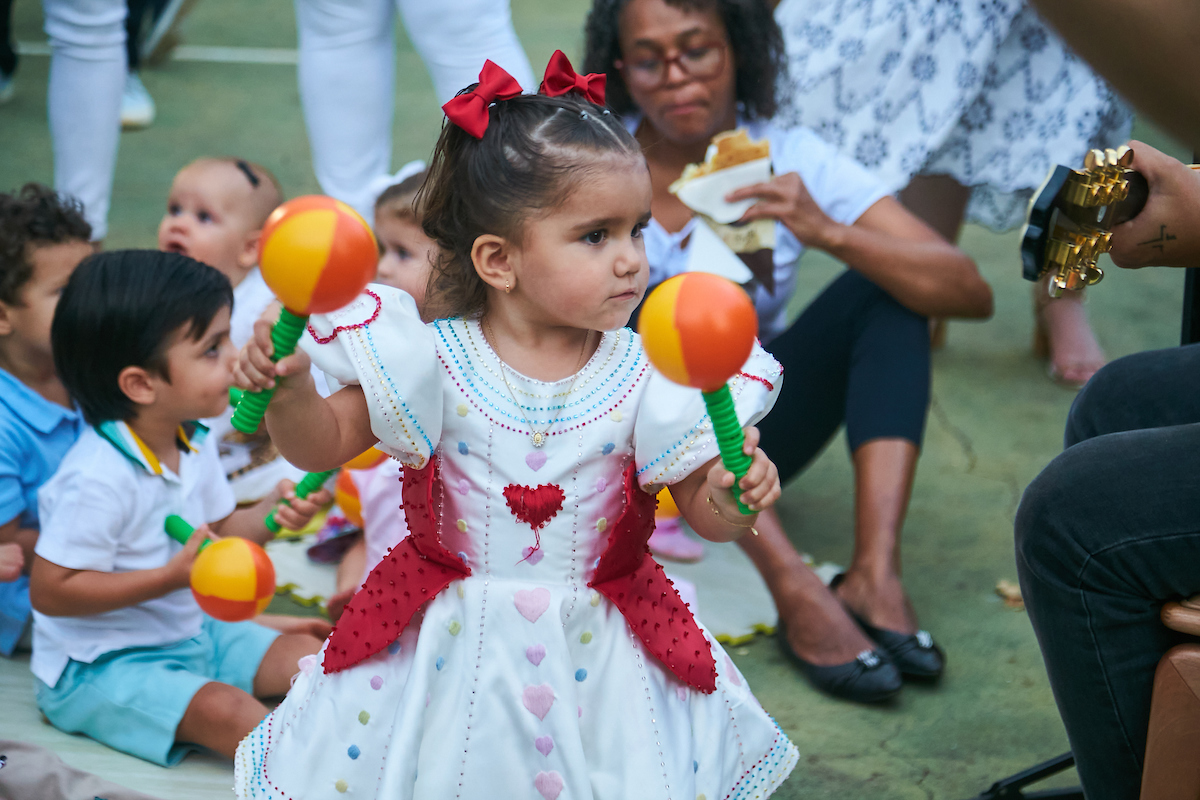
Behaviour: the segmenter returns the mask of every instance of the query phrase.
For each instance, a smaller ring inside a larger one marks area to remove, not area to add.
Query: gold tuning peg
[[[1103,155],[1102,151],[1095,149],[1087,151],[1084,160],[1084,166],[1085,170],[1093,170],[1103,163]]]
[[[1126,145],[1121,145],[1116,151],[1118,165],[1127,169],[1131,167],[1134,159],[1134,151]]]
[[[1108,147],[1105,151],[1106,166],[1111,167],[1116,167],[1118,164],[1117,150]]]

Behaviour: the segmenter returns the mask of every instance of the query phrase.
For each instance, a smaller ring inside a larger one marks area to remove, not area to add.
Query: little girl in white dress
[[[477,88],[452,100],[422,201],[425,229],[443,248],[432,288],[456,315],[424,325],[407,293],[376,285],[343,310],[313,319],[302,350],[343,389],[325,400],[313,390],[304,354],[271,365],[268,327],[262,323],[240,361],[247,383],[262,388],[285,374],[266,417],[272,436],[289,459],[311,470],[341,462],[374,443],[404,464],[404,509],[411,534],[386,555],[351,601],[315,663],[300,673],[286,700],[238,747],[235,788],[239,797],[268,798],[532,798],[581,800],[766,798],[787,778],[798,751],[757,702],[729,657],[693,616],[648,552],[657,488],[669,484],[683,514],[700,535],[719,542],[749,533],[757,514],[740,515],[698,391],[671,384],[650,366],[637,335],[623,326],[643,296],[648,272],[640,233],[650,216],[650,179],[636,142],[603,106],[603,84],[574,74],[557,54],[539,95],[528,95],[490,61]],[[758,346],[731,385],[740,420],[750,426],[770,409],[782,379],[779,365]],[[749,429],[746,449],[754,463],[740,485],[744,502],[756,513],[779,497],[778,476]]]

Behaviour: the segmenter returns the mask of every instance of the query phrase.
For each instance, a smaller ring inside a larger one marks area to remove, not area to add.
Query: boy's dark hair
[[[471,259],[472,246],[479,235],[492,234],[520,242],[524,222],[531,216],[563,203],[582,179],[603,168],[580,160],[582,153],[642,159],[640,147],[616,115],[573,92],[563,96],[523,95],[496,102],[490,107],[488,128],[481,139],[476,139],[449,120],[445,121],[425,180],[415,201],[422,214],[422,229],[440,248],[430,279],[430,295],[436,297],[440,308],[451,315],[467,315],[482,309],[486,298],[485,284],[476,272]]]
[[[233,305],[232,285],[223,273],[182,254],[149,250],[125,250],[94,254],[83,261],[71,276],[58,303],[51,326],[51,343],[56,371],[72,398],[80,404],[85,420],[92,425],[111,420],[129,420],[135,416],[136,406],[117,385],[120,372],[128,366],[139,366],[156,372],[169,381],[165,356],[176,330],[197,341],[220,309]]]
[[[30,258],[30,247],[46,246],[75,241],[89,242],[92,230],[84,218],[82,205],[76,199],[60,195],[47,186],[36,183],[27,183],[17,192],[0,194],[0,302],[13,306],[20,305],[21,290],[32,276],[33,264]]]
[[[787,75],[783,36],[765,0],[663,0],[670,6],[690,11],[716,11],[723,21],[730,44],[730,54],[736,69],[736,99],[748,119],[771,119],[779,109],[777,94],[779,81]],[[614,62],[621,59],[619,17],[629,0],[594,0],[586,22],[584,71],[608,74],[606,103],[617,113],[627,114],[637,109]]]

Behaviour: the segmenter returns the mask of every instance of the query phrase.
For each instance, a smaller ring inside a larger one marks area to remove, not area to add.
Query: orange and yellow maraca
[[[379,256],[376,241],[368,223],[347,204],[326,196],[308,194],[284,203],[274,210],[265,223],[260,236],[259,264],[263,279],[286,308],[297,316],[331,312],[346,305],[356,297],[375,275]]]
[[[376,274],[379,247],[369,226],[349,205],[328,197],[312,195],[296,198],[281,205],[269,216],[260,236],[259,264],[264,280],[284,306],[272,330],[273,360],[277,361],[293,352],[310,314],[331,312],[348,304],[360,293]],[[233,415],[232,426],[244,433],[252,433],[257,430],[273,391],[246,392]]]
[[[727,381],[738,373],[751,354],[757,334],[757,317],[753,304],[745,291],[728,279],[708,273],[691,272],[675,276],[660,284],[646,299],[639,318],[639,331],[644,349],[655,368],[672,382],[700,389],[710,416],[724,465],[735,475],[734,494],[738,494],[737,484],[749,468],[752,458],[743,452],[744,435],[739,424]],[[738,501],[743,514],[751,512]]]
[[[214,618],[228,622],[247,620],[263,612],[275,594],[276,578],[273,564],[263,548],[255,543],[237,536],[203,542],[191,568],[190,584],[193,595],[202,610]],[[195,529],[178,515],[166,517],[165,526],[167,533],[182,544],[186,544]]]

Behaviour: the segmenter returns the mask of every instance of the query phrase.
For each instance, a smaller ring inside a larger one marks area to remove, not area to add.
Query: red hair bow
[[[489,59],[483,65],[476,88],[453,98],[441,107],[449,120],[477,139],[482,139],[489,123],[489,107],[492,102],[499,100],[505,100],[522,94],[522,89],[515,79],[502,68]]]
[[[549,62],[539,92],[550,97],[554,97],[566,94],[572,91],[578,91],[589,101],[602,107],[605,103],[605,95],[607,75],[600,73],[591,73],[581,76],[575,72],[566,55],[560,50],[556,50]]]

